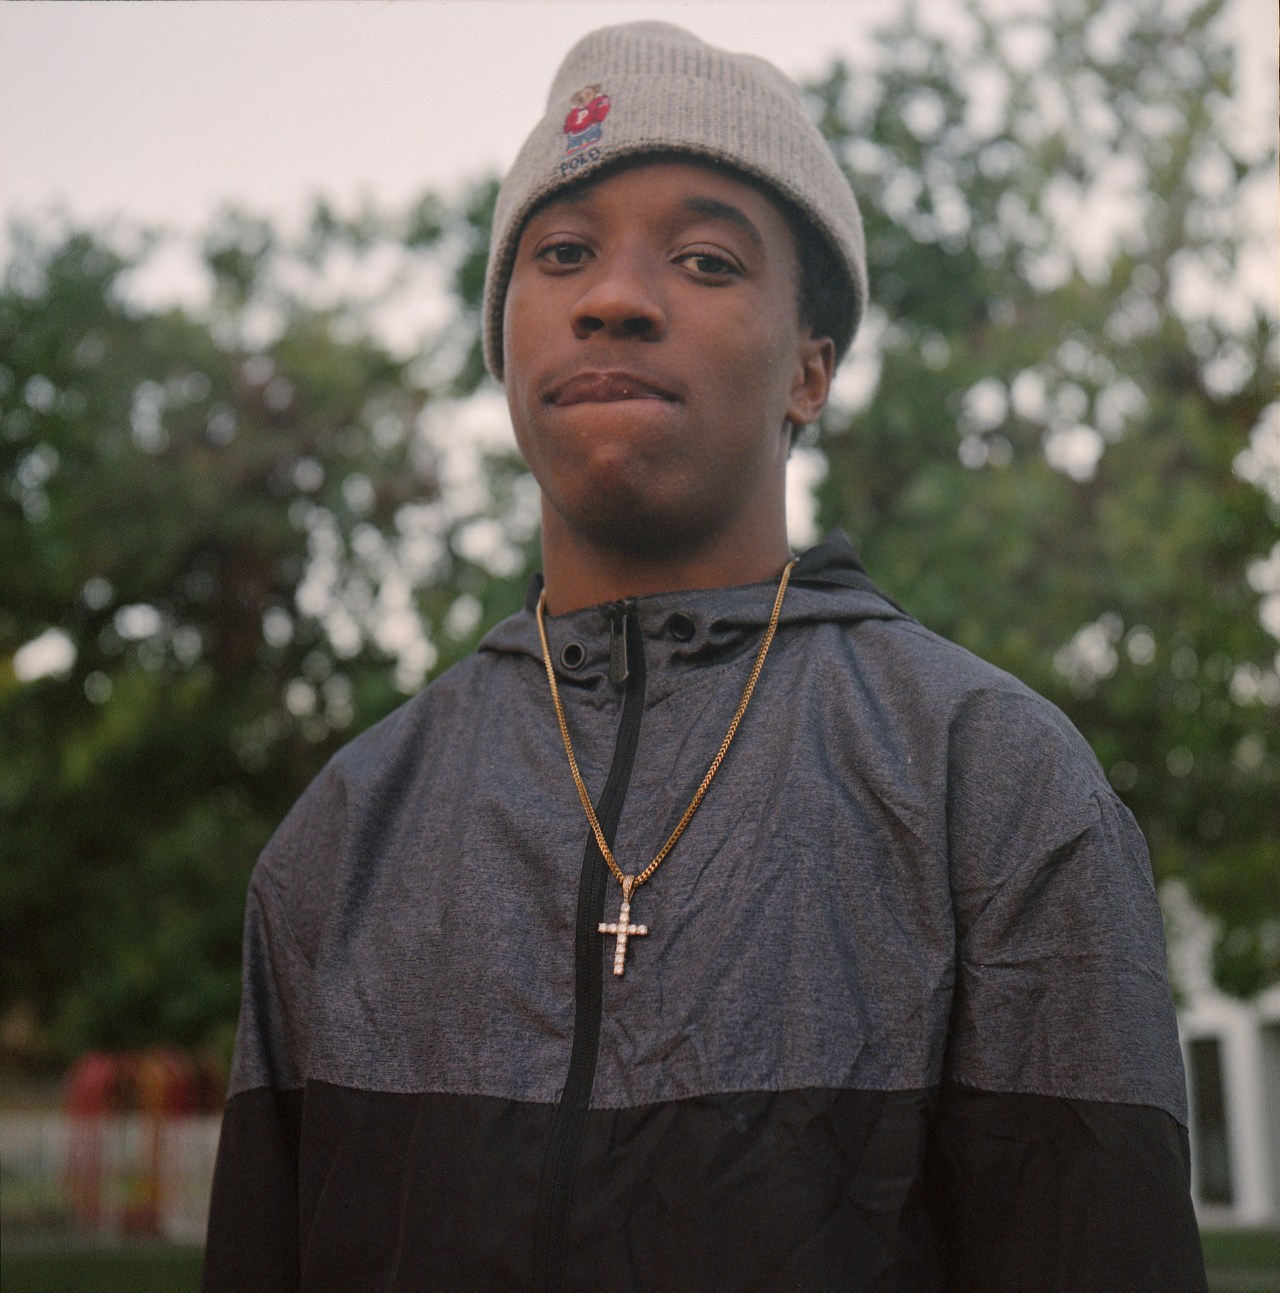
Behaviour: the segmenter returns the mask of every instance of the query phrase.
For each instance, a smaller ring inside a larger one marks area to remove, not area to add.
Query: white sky
[[[817,74],[837,51],[853,49],[871,19],[891,14],[895,0],[774,0],[770,3],[584,0],[337,0],[301,4],[277,3],[0,3],[0,212],[36,212],[61,198],[78,217],[118,214],[188,228],[229,200],[275,216],[298,213],[309,194],[323,192],[343,208],[366,192],[380,203],[400,203],[431,187],[451,191],[463,181],[504,168],[539,115],[554,68],[577,36],[608,22],[655,16],[674,21],[721,45],[768,56],[794,75]]]
[[[230,200],[279,219],[302,214],[310,195],[322,192],[343,209],[365,194],[381,205],[398,204],[430,188],[452,193],[462,182],[505,167],[538,115],[554,68],[578,35],[605,23],[654,16],[677,22],[721,46],[765,55],[798,79],[822,72],[837,53],[859,54],[867,28],[902,9],[906,0],[334,0],[221,3],[65,2],[0,3],[0,216],[38,214],[58,200],[81,220],[115,215],[189,230]],[[1232,0],[1248,81],[1258,99],[1258,120],[1274,124],[1275,0]],[[1039,0],[1000,0],[1000,8],[1036,8]],[[947,10],[927,2],[922,8],[934,22]]]

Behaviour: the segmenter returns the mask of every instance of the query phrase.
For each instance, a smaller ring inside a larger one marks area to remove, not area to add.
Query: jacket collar
[[[772,581],[744,585],[653,594],[632,600],[645,639],[667,647],[673,663],[700,664],[748,648],[768,621],[777,585]],[[780,617],[780,627],[791,625],[910,618],[870,580],[847,536],[838,528],[797,560]],[[554,659],[570,641],[582,647],[582,663],[572,672],[585,681],[607,663],[609,623],[604,606],[592,606],[546,619]],[[541,573],[530,580],[524,609],[495,626],[479,643],[479,651],[542,657],[535,619],[536,604],[543,585]]]

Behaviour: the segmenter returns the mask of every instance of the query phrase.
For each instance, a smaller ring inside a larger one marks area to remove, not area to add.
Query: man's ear
[[[809,334],[802,338],[785,419],[794,426],[799,427],[816,421],[827,403],[835,366],[835,349],[833,340],[828,337]]]

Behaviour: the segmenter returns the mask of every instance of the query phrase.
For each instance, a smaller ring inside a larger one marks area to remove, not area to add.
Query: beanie
[[[567,54],[552,84],[545,114],[525,142],[500,189],[496,202],[484,293],[484,350],[488,370],[501,381],[503,370],[502,337],[504,303],[520,234],[531,212],[555,194],[620,161],[673,154],[729,168],[800,211],[826,243],[847,276],[847,313],[835,339],[838,361],[847,350],[863,314],[867,295],[864,233],[855,198],[821,133],[808,117],[798,87],[774,65],[756,56],[726,52],[669,23],[646,21],[601,28],[584,36]]]

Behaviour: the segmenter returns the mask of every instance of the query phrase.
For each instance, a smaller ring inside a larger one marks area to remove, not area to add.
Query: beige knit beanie
[[[827,242],[848,277],[846,325],[835,339],[842,358],[861,320],[867,295],[864,234],[856,200],[824,139],[806,113],[798,88],[786,75],[762,58],[717,49],[677,26],[661,22],[637,22],[595,30],[584,37],[567,54],[552,85],[545,114],[526,141],[498,193],[484,294],[484,349],[489,371],[501,381],[503,308],[518,239],[529,214],[550,196],[625,158],[676,154],[727,166],[797,206]]]

